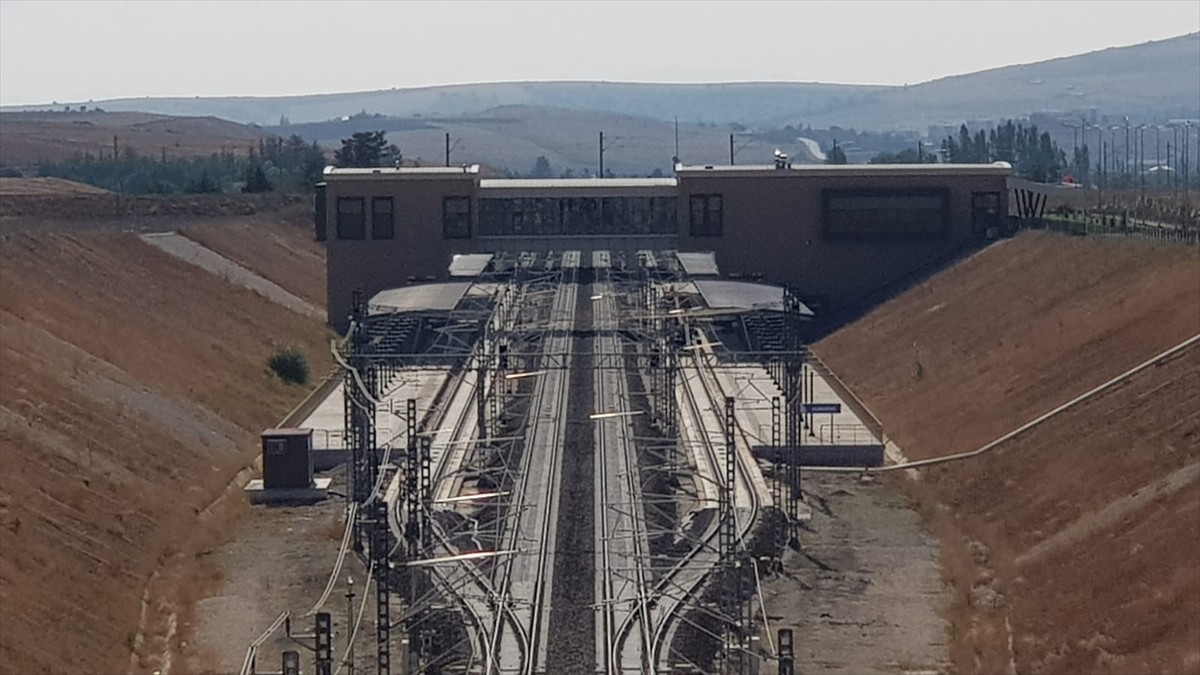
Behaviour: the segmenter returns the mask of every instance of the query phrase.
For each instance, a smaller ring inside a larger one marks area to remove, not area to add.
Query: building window
[[[371,239],[394,239],[394,231],[393,197],[374,197],[372,201],[372,216]]]
[[[365,238],[365,226],[364,197],[339,197],[337,201],[337,239],[342,240],[360,240]]]
[[[469,197],[445,197],[443,201],[443,233],[445,239],[455,239],[470,238],[471,234],[471,201]]]
[[[1000,216],[1000,196],[999,192],[976,192],[972,194],[972,212],[973,220],[979,221],[992,220]]]
[[[677,234],[677,218],[676,199],[672,197],[619,196],[596,198],[571,197],[483,198],[479,200],[478,232],[480,236],[501,236],[672,235]]]
[[[944,189],[892,189],[836,190],[823,190],[823,233],[826,238],[857,238],[862,237],[911,239],[944,237],[948,230],[948,191]]]
[[[694,237],[718,237],[723,235],[723,202],[721,194],[698,194],[690,196],[690,235]]]

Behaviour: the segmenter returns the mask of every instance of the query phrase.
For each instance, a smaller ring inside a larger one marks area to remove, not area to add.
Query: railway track
[[[596,624],[596,672],[610,674],[636,674],[654,670],[646,658],[650,651],[650,572],[647,567],[649,552],[637,458],[630,421],[626,373],[612,368],[598,368],[593,371],[595,410],[595,490],[597,504],[595,514],[595,597],[600,616]],[[622,347],[617,331],[617,311],[612,284],[608,281],[608,269],[597,265],[593,296],[594,353],[598,355],[620,354]]]
[[[454,496],[465,456],[465,449],[482,435],[478,422],[475,404],[479,385],[478,362],[487,357],[477,348],[460,371],[449,379],[435,400],[432,412],[423,421],[424,434],[431,436],[431,453],[433,457],[433,488],[431,496],[435,502]],[[497,602],[498,594],[491,579],[469,560],[451,564],[434,566],[431,570],[431,582],[443,597],[457,598],[466,618],[465,625],[471,650],[464,668],[468,672],[499,672],[500,664],[489,636],[499,622],[519,627],[519,622],[504,604]],[[399,499],[402,473],[396,472],[386,494],[390,529],[398,545],[404,540],[402,504]],[[433,528],[431,548],[423,553],[424,558],[453,557],[461,552],[435,519],[431,519]]]
[[[735,528],[739,547],[744,545],[762,506],[758,492],[750,479],[751,468],[747,466],[742,453],[733,448],[725,448],[723,418],[719,413],[724,410],[724,393],[714,374],[699,353],[700,349],[691,350],[682,372],[679,395],[683,400],[679,408],[680,414],[690,416],[695,435],[686,441],[699,445],[696,467],[699,478],[713,486],[721,485],[725,452],[735,452],[735,483],[733,487]],[[653,631],[649,659],[655,669],[670,670],[673,650],[673,640],[679,624],[679,615],[697,600],[702,584],[720,562],[716,546],[720,521],[713,516],[689,552],[655,583],[654,592],[660,598],[655,606]],[[690,425],[680,424],[681,431]]]
[[[579,252],[567,252],[561,259],[561,278],[555,289],[545,336],[542,342],[543,354],[562,354],[562,367],[545,369],[538,379],[527,423],[519,476],[514,485],[509,505],[502,548],[520,551],[497,564],[495,584],[501,603],[510,608],[517,621],[506,630],[499,617],[490,636],[493,652],[501,663],[499,672],[529,675],[545,672],[549,642],[549,606],[553,581],[553,564],[563,444],[565,433],[572,332],[578,293],[577,274],[579,266]]]
[[[612,675],[668,672],[679,664],[696,666],[680,654],[675,638],[686,614],[698,606],[704,584],[721,562],[716,548],[721,522],[716,516],[716,495],[724,478],[727,453],[734,453],[733,517],[739,546],[748,535],[762,506],[743,453],[737,447],[746,437],[738,428],[734,447],[725,448],[724,393],[721,380],[701,355],[704,345],[687,350],[676,389],[682,442],[690,448],[702,495],[692,547],[668,569],[652,569],[649,543],[627,373],[611,366],[624,347],[619,329],[616,289],[603,260],[594,260],[596,277],[588,289],[580,284],[578,252],[547,261],[547,273],[515,291],[520,300],[503,315],[509,324],[524,324],[524,331],[543,333],[536,349],[520,356],[528,367],[542,364],[528,396],[526,423],[519,440],[521,450],[494,545],[497,549],[517,552],[485,561],[468,560],[432,566],[431,580],[443,596],[457,598],[472,648],[465,672],[533,675],[578,667]],[[469,444],[483,442],[477,416],[478,360],[492,357],[477,350],[470,362],[443,391],[437,413],[424,421],[434,438],[434,498],[455,498]],[[574,443],[593,475],[567,483],[587,482],[593,502],[591,522],[561,509],[564,455]],[[554,665],[550,657],[551,600],[590,603],[588,595],[563,593],[562,585],[577,585],[582,578],[594,592],[594,631],[590,611],[582,629],[558,608]],[[461,541],[435,523],[430,558],[462,554]],[[581,523],[594,538],[594,550],[583,554],[591,570],[577,569],[579,536],[568,534]],[[591,452],[580,446],[582,431],[568,433],[568,423],[584,426]],[[564,536],[570,548],[556,566],[556,547]],[[581,289],[592,297],[584,313],[577,312]],[[573,652],[587,652],[590,656],[562,659]]]

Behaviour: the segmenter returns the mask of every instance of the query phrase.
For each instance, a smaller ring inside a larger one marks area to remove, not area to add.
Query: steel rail
[[[700,401],[692,380],[699,381],[704,397],[714,411],[723,409],[724,397],[718,382],[709,383],[704,371],[713,369],[696,349],[691,352],[693,378],[687,377],[685,368],[681,382],[685,398],[697,424],[705,451],[714,475],[721,475],[719,459],[710,433],[704,427]],[[677,624],[673,621],[680,610],[684,608],[685,600],[693,595],[708,575],[709,569],[705,569],[680,587],[685,593],[679,597],[666,596],[671,600],[665,606],[661,617],[656,625],[650,657],[664,668],[668,667],[671,636]],[[656,591],[663,595],[666,588],[674,584],[674,580],[705,551],[711,551],[711,543],[717,536],[720,523],[715,518],[706,529],[699,542],[656,584]],[[757,518],[760,506],[758,496],[748,478],[748,470],[740,453],[736,453],[736,476],[750,497],[749,517],[737,521],[737,538],[739,545],[745,546],[744,541]],[[736,486],[732,493],[736,504],[731,505],[733,518],[737,519]],[[707,568],[714,567],[717,561],[711,560],[700,564]],[[720,402],[714,400],[714,388],[719,395]]]
[[[734,434],[734,445],[725,449],[728,453],[734,453],[735,467],[735,475],[740,486],[748,497],[749,503],[749,511],[744,519],[740,518],[736,502],[736,485],[731,491],[734,502],[731,506],[731,516],[735,522],[736,540],[734,544],[745,552],[747,539],[758,517],[761,507],[761,497],[751,478],[752,470],[746,461],[747,454],[743,454],[738,447],[737,438],[741,438],[742,443],[746,443],[746,431],[741,429],[735,417],[731,422],[735,427]],[[709,400],[713,404],[715,409],[722,409],[725,398],[725,391],[716,372],[715,360],[707,359],[701,354],[695,354],[700,360],[698,369],[701,373],[701,381]]]
[[[459,568],[491,601],[482,608],[455,587],[455,580],[450,572],[435,567],[433,575],[443,594],[456,598],[470,615],[473,623],[478,627],[478,633],[471,642],[478,643],[479,655],[488,672],[499,669],[500,665],[493,647],[494,643],[489,634],[489,627],[509,623],[519,627],[519,620],[507,603],[498,602],[499,594],[492,583],[472,562],[464,560]],[[436,429],[445,428],[448,418],[454,409],[459,409],[458,418],[452,421],[451,438],[444,442],[433,477],[433,484],[437,485],[460,469],[463,457],[458,457],[456,464],[447,451],[460,446],[475,410],[472,404],[476,388],[487,385],[478,379],[468,385],[467,374],[475,371],[478,360],[484,358],[478,346],[457,378],[447,398],[447,404],[439,407],[431,426]],[[451,555],[461,552],[439,528],[434,529],[443,549]],[[499,320],[506,323],[509,319],[497,315],[510,313],[507,304],[503,308],[498,304],[488,322]],[[466,403],[455,405],[461,394]],[[492,619],[488,614],[495,614],[495,624]]]
[[[603,625],[598,627],[603,636],[597,647],[597,667],[610,674],[631,672],[642,673],[649,647],[651,626],[646,561],[645,529],[642,515],[639,510],[641,491],[635,450],[632,446],[629,417],[617,417],[597,421],[596,432],[595,460],[600,498],[599,518],[601,559],[601,596],[596,599],[602,610]],[[614,352],[619,348],[619,339],[615,334],[618,325],[611,286],[608,280],[597,279],[594,289],[595,296],[593,324],[596,336],[593,348],[597,353]],[[595,391],[594,397],[601,411],[608,408],[624,410],[630,402],[622,372],[598,368],[594,373]],[[633,560],[616,561],[611,542],[618,536],[615,522],[610,524],[610,511],[616,511],[618,523],[622,514],[628,521],[632,551],[622,556]],[[624,478],[618,483],[616,499],[611,499],[607,458],[611,454],[609,424],[617,424],[616,441],[617,474]],[[617,583],[629,583],[629,579],[619,580],[618,569],[632,562],[634,599],[618,598]],[[639,638],[630,645],[626,642],[636,629]],[[657,672],[651,660],[648,673]]]
[[[489,643],[486,637],[487,627],[490,623],[474,602],[455,590],[450,572],[435,567],[431,575],[442,592],[456,599],[471,617],[471,622],[477,627],[478,633],[469,641],[472,646],[472,661],[477,655],[484,664],[494,663],[494,654],[488,649]],[[473,410],[470,403],[474,396],[475,388],[483,384],[477,380],[468,387],[466,375],[471,364],[479,355],[473,354],[465,369],[458,374],[447,403],[435,416],[432,428],[441,429],[445,427],[446,419],[454,408],[453,402],[464,392],[467,404],[461,405],[458,419],[453,421],[452,442],[460,438],[469,424],[469,417]],[[490,582],[476,570],[472,563],[464,561],[462,568],[485,593],[490,590]],[[439,484],[444,477],[445,471],[457,468],[447,466],[450,461],[443,452],[434,471],[432,484]],[[452,554],[458,551],[439,528],[434,529],[443,547]],[[447,443],[447,448],[456,446]],[[470,627],[465,625],[466,630],[470,631]]]
[[[548,628],[550,611],[552,567],[548,569],[552,550],[551,540],[554,535],[557,524],[557,502],[559,495],[559,482],[561,471],[561,456],[566,427],[565,422],[569,389],[569,370],[542,379],[546,383],[554,383],[556,387],[557,414],[553,416],[547,461],[546,482],[544,486],[547,507],[543,513],[538,551],[537,580],[533,602],[533,609],[529,631],[534,638],[531,648],[531,658],[527,661],[525,672],[529,675],[543,671],[545,664],[545,654],[548,647]],[[574,316],[579,287],[573,280],[563,285],[562,303],[559,316],[567,325],[562,327],[563,331],[574,327]],[[563,342],[569,354],[572,347],[572,338],[568,335],[555,335],[552,341]]]
[[[545,492],[540,524],[535,541],[537,559],[534,568],[533,589],[528,623],[516,620],[513,635],[504,637],[515,640],[518,651],[524,655],[519,671],[527,675],[535,674],[543,665],[547,640],[543,639],[545,606],[549,602],[547,565],[550,552],[548,544],[555,523],[553,504],[557,497],[556,478],[564,428],[563,420],[567,393],[566,371],[554,371],[539,379],[530,406],[527,424],[533,426],[525,432],[526,443],[522,453],[520,476],[516,483],[508,509],[510,524],[505,530],[505,548],[518,549],[524,534],[522,520],[529,508],[532,477],[537,466],[544,466]],[[568,284],[559,273],[551,306],[551,323],[572,321],[578,288],[573,278]],[[513,575],[519,556],[513,556],[503,562],[498,589],[498,602],[510,609],[513,605]],[[535,450],[541,442],[543,410],[552,396],[559,407],[560,414],[550,414],[551,438],[544,446],[550,455],[545,462],[535,462]],[[571,340],[566,327],[559,326],[556,330],[552,329],[544,346],[570,353]],[[509,652],[498,643],[502,637],[498,616],[490,638],[492,651]]]

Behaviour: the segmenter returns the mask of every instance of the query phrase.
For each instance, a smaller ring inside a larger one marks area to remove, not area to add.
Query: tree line
[[[1088,148],[1085,144],[1075,151],[1070,162],[1048,132],[1039,132],[1038,127],[1008,120],[990,129],[978,129],[973,134],[966,124],[961,125],[957,137],[949,136],[941,142],[941,153],[945,161],[951,163],[987,163],[1002,161],[1010,163],[1016,175],[1044,183],[1058,182],[1070,175],[1076,183],[1088,183],[1090,161]]]
[[[187,194],[288,191],[306,191],[321,179],[326,160],[323,150],[315,143],[309,143],[294,135],[288,138],[262,139],[257,146],[250,146],[244,155],[227,149],[202,157],[168,157],[164,148],[158,157],[140,154],[128,146],[119,154],[107,156],[78,153],[66,161],[41,163],[37,168],[38,176],[68,179],[127,194]]]

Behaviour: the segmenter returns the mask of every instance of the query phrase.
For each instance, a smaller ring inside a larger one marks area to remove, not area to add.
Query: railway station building
[[[1007,217],[1010,165],[1002,162],[979,165],[928,164],[918,165],[676,166],[673,178],[483,179],[478,166],[403,168],[327,168],[317,191],[314,217],[316,238],[327,243],[328,323],[340,329],[346,326],[354,290],[361,288],[367,296],[416,282],[446,280],[455,254],[580,250],[587,261],[594,250],[632,251],[647,250],[713,253],[721,276],[792,285],[809,306],[828,312],[852,303],[943,260],[984,237]]]

